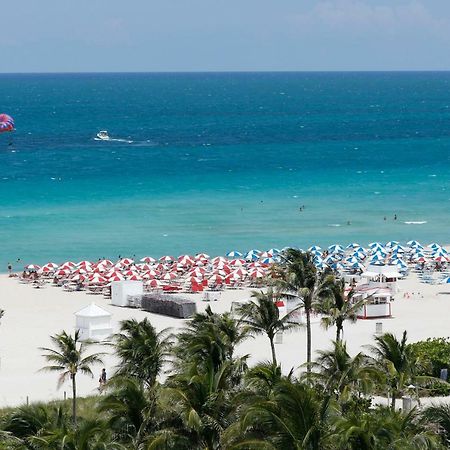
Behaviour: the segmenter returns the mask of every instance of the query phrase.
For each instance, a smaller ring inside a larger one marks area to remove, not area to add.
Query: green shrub
[[[419,359],[418,375],[440,377],[440,372],[442,368],[448,368],[450,373],[450,338],[428,338],[427,340],[414,343],[409,345],[412,347]]]

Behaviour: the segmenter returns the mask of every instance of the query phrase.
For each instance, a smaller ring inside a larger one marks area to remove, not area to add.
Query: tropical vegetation
[[[86,355],[86,344],[81,344],[77,332],[73,337],[64,332],[52,337],[54,348],[46,348],[44,355],[51,364],[44,369],[60,372],[60,383],[69,378],[74,389],[73,403],[61,402],[26,405],[0,412],[0,449],[23,449],[93,450],[106,449],[171,450],[250,450],[254,449],[339,450],[440,450],[450,447],[450,408],[446,405],[400,410],[397,404],[400,396],[417,394],[422,383],[429,381],[429,373],[423,374],[423,368],[428,366],[421,353],[421,345],[408,343],[406,331],[400,336],[385,334],[374,338],[373,345],[355,355],[350,354],[342,334],[345,321],[353,320],[355,311],[347,303],[351,298],[342,282],[331,272],[322,273],[312,269],[310,256],[292,250],[277,270],[277,284],[271,288],[254,292],[252,298],[233,312],[215,313],[208,307],[204,312],[195,314],[183,329],[171,335],[169,330],[158,331],[148,319],[122,321],[120,330],[109,343],[120,362],[102,394],[76,402],[76,377],[78,373],[92,374],[92,367],[100,362],[100,354]],[[312,359],[298,362],[298,367],[280,367],[276,353],[276,334],[300,326],[294,314],[281,315],[276,303],[283,298],[295,297],[309,314],[320,312],[328,321],[326,326],[336,326],[336,339]],[[256,335],[265,336],[267,344],[267,360],[251,365],[249,356],[240,352],[240,344]],[[376,404],[374,396],[389,397],[389,403]]]

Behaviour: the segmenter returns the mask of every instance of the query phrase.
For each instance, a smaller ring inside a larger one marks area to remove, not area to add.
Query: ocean
[[[3,272],[10,261],[16,268],[24,264],[125,256],[158,256],[202,252],[217,256],[233,249],[244,251],[253,248],[326,246],[335,243],[405,240],[450,243],[450,73],[192,73],[126,74],[0,74],[0,111],[15,117],[16,132],[0,134],[0,267]],[[116,141],[105,142],[93,140],[99,130],[107,130]]]

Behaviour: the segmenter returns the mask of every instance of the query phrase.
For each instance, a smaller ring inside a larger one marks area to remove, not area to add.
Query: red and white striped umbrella
[[[46,274],[51,273],[55,270],[53,268],[45,266],[41,267],[37,272],[40,274]]]
[[[68,269],[59,269],[55,272],[55,276],[60,277],[66,277],[70,275],[71,271]]]
[[[217,274],[212,276],[208,280],[210,284],[222,284],[224,280],[225,279],[221,276]]]
[[[113,262],[111,260],[107,259],[103,259],[98,262],[99,265],[103,265],[109,267],[113,266]]]
[[[87,274],[88,272],[89,271],[84,268],[79,268],[72,272],[75,274]]]
[[[166,262],[172,262],[176,260],[171,256],[167,255],[166,256],[162,256],[159,260],[159,261]]]
[[[161,263],[157,264],[154,268],[154,270],[161,272],[165,270],[165,266],[162,264]]]
[[[73,281],[81,281],[81,282],[86,280],[86,276],[85,276],[81,274],[77,274],[73,275],[70,279]]]
[[[219,263],[219,264],[212,266],[217,270],[223,270],[229,273],[233,270],[232,269],[228,264],[223,263]]]
[[[262,278],[266,276],[265,272],[257,269],[254,270],[248,273],[251,278]]]
[[[24,269],[29,270],[34,270],[36,271],[40,269],[40,265],[30,264],[24,267],[26,268]]]
[[[195,258],[197,261],[200,260],[207,260],[211,257],[210,256],[204,253],[200,253],[196,255]]]
[[[153,267],[149,264],[147,263],[143,263],[141,264],[137,264],[136,267],[139,271],[145,271],[152,270]]]
[[[148,264],[156,262],[156,259],[152,258],[154,257],[147,256],[145,257],[141,259],[140,258],[140,262],[146,263]]]
[[[91,267],[93,265],[92,262],[86,260],[84,261],[80,261],[77,265],[77,267],[87,266]]]
[[[52,262],[48,262],[48,263],[43,266],[43,267],[47,267],[53,269],[57,269],[59,267],[58,264]]]
[[[173,272],[167,272],[167,273],[163,275],[162,279],[166,281],[169,281],[175,279],[177,276],[177,274]]]
[[[107,279],[104,277],[98,274],[95,274],[90,277],[89,278],[89,283],[92,284],[103,284],[107,283]]]
[[[76,266],[77,265],[73,262],[71,261],[67,261],[62,264],[61,264],[60,268],[67,267],[72,267],[72,268]]]
[[[449,261],[448,257],[444,256],[437,256],[433,258],[433,261],[438,262],[447,262]]]
[[[231,272],[227,272],[223,270],[222,270],[217,269],[213,271],[213,275],[218,275],[224,277],[226,277]]]
[[[115,281],[121,281],[125,280],[125,277],[121,274],[123,273],[117,272],[115,272],[109,276],[108,279],[110,282]]]
[[[185,266],[194,264],[195,260],[193,256],[187,255],[182,255],[178,257],[178,262],[183,265]]]
[[[138,273],[133,269],[129,269],[125,271],[124,270],[123,275],[127,277],[131,276]]]
[[[142,279],[142,278],[139,274],[135,273],[132,275],[127,277],[127,280],[134,281],[141,281]]]
[[[146,284],[151,287],[153,288],[157,288],[162,286],[162,282],[156,279],[152,279],[147,283]]]
[[[230,262],[231,267],[232,266],[244,266],[246,263],[247,262],[243,259],[235,259]]]
[[[203,280],[197,277],[191,277],[190,279],[190,283],[193,284],[201,284]]]
[[[193,269],[188,273],[192,276],[199,277],[203,278],[203,277],[206,272],[207,271],[203,268],[197,267]]]
[[[230,262],[224,257],[220,256],[213,258],[212,263],[215,265],[222,263],[226,263]]]
[[[235,277],[241,278],[244,277],[247,273],[247,271],[246,270],[242,268],[239,268],[234,270],[230,273]]]
[[[117,263],[120,264],[122,266],[129,266],[133,264],[134,262],[134,260],[130,258],[123,258]]]

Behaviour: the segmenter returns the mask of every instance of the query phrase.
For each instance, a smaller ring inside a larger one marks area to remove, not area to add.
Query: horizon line
[[[294,74],[307,73],[318,73],[322,74],[331,73],[445,73],[450,72],[450,69],[383,69],[369,70],[361,69],[355,70],[345,69],[343,70],[176,70],[172,71],[168,70],[142,71],[54,71],[4,72],[0,72],[0,76],[7,75],[66,75],[114,74],[238,74],[277,73],[290,73]]]

